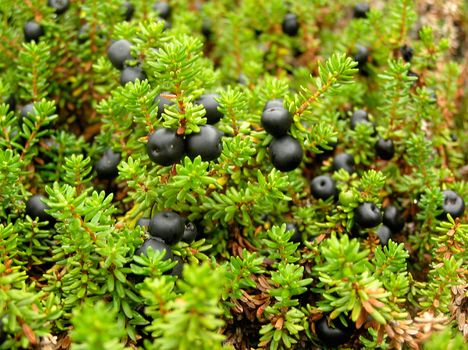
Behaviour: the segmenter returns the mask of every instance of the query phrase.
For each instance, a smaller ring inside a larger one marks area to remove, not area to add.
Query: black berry
[[[221,154],[222,150],[222,146],[221,139],[222,133],[215,127],[211,125],[201,125],[199,133],[193,134],[188,135],[186,141],[186,148],[187,154],[190,158],[194,158],[200,155],[203,161],[207,161],[214,160],[218,158]]]
[[[379,209],[376,204],[369,202],[364,202],[356,208],[354,212],[355,222],[362,228],[371,228],[376,226],[382,223],[382,215]]]
[[[380,225],[379,229],[377,231],[377,236],[379,237],[380,245],[384,247],[385,246],[389,243],[388,242],[392,236],[392,230],[390,230],[387,226],[383,225]]]
[[[136,222],[136,226],[140,226],[145,228],[148,229],[149,225],[149,224],[151,220],[150,218],[143,218],[143,217],[137,220],[139,221]]]
[[[203,105],[206,111],[205,116],[208,124],[214,124],[218,122],[224,116],[222,112],[218,110],[219,103],[215,100],[219,98],[219,94],[204,94],[198,98],[194,104]]]
[[[178,256],[174,256],[173,260],[177,262],[177,263],[172,269],[170,272],[170,275],[179,277],[180,278],[182,277],[183,265],[184,265],[183,262],[182,258]]]
[[[264,111],[270,108],[279,107],[283,108],[283,99],[274,99],[267,101],[267,102],[264,107]]]
[[[388,160],[392,159],[395,153],[395,150],[393,140],[389,139],[380,139],[376,142],[375,146],[375,149],[377,154],[380,158],[384,160]]]
[[[201,32],[203,36],[207,39],[211,39],[210,38],[212,35],[212,25],[210,21],[208,20],[203,20],[201,28]]]
[[[368,60],[369,56],[369,50],[367,47],[358,44],[356,47],[355,51],[354,60],[358,62],[358,68],[361,69],[364,67]]]
[[[61,14],[65,13],[68,9],[70,4],[69,0],[49,0],[48,2],[48,6],[54,9],[56,14]]]
[[[195,224],[187,220],[185,223],[184,232],[183,231],[182,241],[189,243],[193,242],[196,238],[198,232]]]
[[[289,223],[286,223],[286,231],[293,231],[294,233],[290,239],[290,241],[296,243],[300,243],[302,240],[302,235],[297,226],[297,225],[291,222],[287,222]]]
[[[299,28],[299,23],[296,15],[292,13],[289,13],[285,15],[282,25],[282,29],[285,34],[289,36],[295,36],[298,34]]]
[[[359,3],[357,4],[356,4],[353,10],[354,18],[367,18],[367,15],[370,10],[370,7],[368,3]]]
[[[126,60],[132,59],[131,53],[131,49],[132,45],[129,41],[123,39],[114,42],[109,48],[107,53],[109,59],[114,67],[120,70],[124,68],[124,64]]]
[[[155,253],[163,251],[165,251],[165,255],[163,259],[165,260],[172,259],[173,256],[170,248],[163,240],[156,238],[151,237],[147,239],[146,239],[140,248],[139,247],[135,253],[137,255],[143,255],[147,256],[147,251],[150,246],[153,249]]]
[[[20,112],[18,120],[19,124],[21,125],[26,118],[30,119],[35,116],[36,116],[36,113],[34,109],[34,103],[29,103],[25,105],[24,105],[20,111]]]
[[[23,29],[25,41],[28,42],[34,41],[38,42],[40,37],[44,35],[44,31],[42,26],[36,22],[32,20],[25,23]]]
[[[155,97],[154,102],[154,103],[158,105],[158,110],[157,117],[160,118],[161,118],[163,111],[164,113],[165,106],[173,105],[175,103],[172,101],[162,96],[164,94],[168,94],[166,93],[162,93]]]
[[[315,322],[315,329],[317,336],[321,342],[323,344],[328,347],[336,347],[345,343],[349,341],[353,332],[353,328],[350,324],[347,328],[342,324],[340,320],[336,320],[332,322],[332,326],[329,326],[326,317],[322,317],[322,318]]]
[[[397,207],[393,205],[388,205],[388,206],[384,208],[383,215],[383,222],[392,232],[396,233],[400,232],[403,228],[405,223],[405,219],[404,218]]]
[[[8,112],[11,112],[15,110],[16,108],[16,98],[12,95],[8,96],[10,97],[5,98],[3,102],[7,105],[8,105]]]
[[[275,168],[281,171],[286,172],[291,171],[297,168],[300,164],[302,160],[303,155],[303,151],[301,146],[299,142],[288,134],[280,138],[274,138],[269,147],[269,152],[271,161]]]
[[[52,223],[56,220],[49,214],[45,211],[50,208],[44,203],[45,197],[42,195],[34,195],[26,202],[26,214],[30,216],[33,220],[37,218],[41,221],[49,221],[47,222]]]
[[[362,109],[361,109],[354,111],[351,117],[350,122],[351,129],[353,129],[354,130],[357,124],[362,123],[369,123],[370,125],[370,122],[368,118],[368,115],[366,111]]]
[[[124,18],[126,21],[130,21],[134,15],[135,9],[134,5],[131,2],[127,1],[123,4],[124,10]]]
[[[142,69],[141,67],[136,66],[134,67],[126,67],[121,71],[120,80],[120,85],[125,86],[128,82],[135,83],[136,79],[141,81],[146,79],[147,78],[145,73]]]
[[[149,234],[154,237],[160,238],[166,243],[170,245],[174,244],[181,240],[184,233],[185,226],[183,218],[176,213],[169,211],[164,211],[157,214],[151,219],[149,227]]]
[[[153,5],[153,9],[157,12],[159,17],[163,19],[168,19],[170,15],[171,11],[170,5],[166,2],[157,2]]]
[[[413,49],[405,44],[400,48],[400,52],[405,62],[410,62],[413,56]]]
[[[333,170],[336,170],[343,169],[349,173],[353,173],[355,170],[354,165],[355,165],[354,161],[354,157],[350,154],[346,153],[340,153],[336,155],[335,156],[332,164]]]
[[[184,156],[184,139],[180,136],[176,134],[176,130],[165,128],[159,128],[150,135],[149,134],[148,142],[146,146],[147,154],[152,161],[163,166],[168,166],[178,162]]]
[[[465,204],[463,198],[461,197],[455,192],[451,190],[444,190],[443,193],[443,207],[442,205],[443,211],[442,218],[445,219],[448,213],[454,218],[463,216],[465,208]]]
[[[316,198],[325,200],[336,195],[336,184],[334,180],[328,175],[320,175],[311,180],[311,191],[312,195]]]
[[[115,153],[112,149],[108,149],[98,161],[95,165],[95,169],[99,178],[102,179],[112,179],[118,176],[118,169],[117,167],[121,159],[120,153]]]
[[[266,132],[276,137],[280,137],[286,135],[292,123],[292,117],[288,110],[282,107],[272,107],[263,111],[261,118],[261,123]]]

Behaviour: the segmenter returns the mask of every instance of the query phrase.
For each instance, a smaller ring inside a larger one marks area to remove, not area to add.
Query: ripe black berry
[[[170,245],[174,244],[181,240],[184,233],[185,226],[183,218],[176,213],[169,211],[164,211],[157,214],[151,219],[149,227],[149,234],[154,237],[160,238],[165,242]]]
[[[356,208],[354,212],[355,222],[362,228],[371,228],[376,226],[382,223],[382,215],[379,208],[377,207],[375,203],[368,202],[364,202]]]
[[[334,171],[335,170],[343,169],[349,173],[353,173],[355,170],[354,165],[355,165],[354,161],[354,157],[350,154],[346,153],[340,153],[335,155],[332,165]]]
[[[149,225],[149,224],[151,220],[150,218],[145,218],[143,217],[137,220],[139,221],[136,222],[136,226],[140,226],[145,228],[148,229]]]
[[[173,260],[177,262],[177,263],[172,269],[170,272],[170,275],[179,277],[180,279],[182,276],[183,266],[184,264],[182,258],[179,256],[174,256]]]
[[[283,32],[289,36],[295,36],[298,34],[299,28],[299,23],[296,15],[292,13],[287,13],[284,18],[282,25],[282,28]]]
[[[212,35],[212,23],[208,20],[203,20],[201,30],[202,35],[207,39],[210,39]]]
[[[184,156],[184,139],[180,136],[176,134],[176,130],[165,128],[159,128],[149,136],[147,145],[146,146],[147,154],[152,161],[163,166],[168,166],[178,162]]]
[[[146,79],[147,78],[145,73],[142,69],[141,67],[136,66],[134,67],[126,67],[121,71],[120,80],[120,85],[125,86],[128,82],[135,83],[136,79],[141,81]]]
[[[386,225],[381,225],[377,231],[377,235],[379,238],[380,243],[382,246],[386,246],[387,245],[390,238],[391,238],[392,232],[389,227],[385,226]]]
[[[147,239],[146,239],[140,248],[139,247],[135,253],[137,255],[147,255],[147,251],[150,246],[154,251],[156,253],[162,251],[166,251],[165,255],[163,259],[164,260],[172,259],[173,256],[170,248],[163,240],[156,238],[151,237]]]
[[[311,191],[312,195],[316,198],[325,200],[336,195],[336,184],[334,180],[328,175],[320,175],[311,180]]]
[[[132,59],[131,52],[131,43],[128,41],[123,39],[114,42],[108,49],[108,57],[114,67],[120,70],[123,69],[125,61]]]
[[[69,0],[49,0],[48,2],[48,6],[54,9],[56,14],[60,15],[61,14],[65,13],[68,9],[70,4]]]
[[[388,205],[388,206],[384,208],[383,217],[383,222],[392,232],[396,233],[400,232],[403,228],[405,223],[405,219],[404,218],[397,207],[393,205]]]
[[[206,111],[205,116],[208,124],[214,124],[218,122],[224,116],[222,112],[218,110],[219,103],[215,100],[219,98],[219,94],[204,94],[198,98],[194,104],[203,105]]]
[[[157,96],[156,96],[153,103],[158,105],[158,110],[157,117],[160,118],[161,118],[163,111],[164,113],[165,106],[173,105],[175,103],[172,101],[162,96],[164,94],[168,94],[166,93],[162,93]]]
[[[350,122],[351,129],[353,129],[354,130],[357,124],[362,123],[370,123],[369,118],[368,120],[368,115],[366,111],[362,109],[360,109],[355,111],[354,111],[351,117]]]
[[[118,176],[118,171],[117,167],[121,159],[120,153],[115,153],[112,149],[108,149],[98,161],[95,165],[95,169],[99,178],[102,179],[110,179],[114,178]]]
[[[315,322],[315,329],[317,336],[321,342],[323,344],[328,347],[336,347],[345,343],[349,341],[352,335],[353,331],[352,324],[346,327],[342,324],[340,320],[336,320],[332,322],[332,326],[329,326],[326,317],[322,317],[322,318]]]
[[[153,9],[157,12],[159,17],[163,19],[168,19],[170,15],[171,11],[170,5],[166,2],[156,2],[153,7]]]
[[[264,111],[270,108],[279,107],[283,108],[283,99],[274,99],[267,101],[267,102],[264,107]]]
[[[211,125],[201,125],[199,133],[193,134],[188,135],[186,141],[186,150],[187,154],[190,158],[194,158],[200,155],[203,161],[207,161],[214,160],[218,158],[221,154],[222,150],[222,146],[221,139],[222,133],[215,127]]]
[[[16,98],[12,95],[8,96],[10,97],[5,98],[3,102],[7,105],[8,105],[8,112],[11,112],[15,110],[16,108]]]
[[[285,135],[280,138],[274,138],[269,147],[269,152],[271,161],[275,168],[281,171],[286,172],[291,171],[297,168],[300,164],[302,160],[303,155],[303,151],[301,146],[299,142],[295,139],[289,135]]]
[[[272,107],[263,111],[261,118],[261,123],[264,129],[270,134],[276,137],[280,137],[286,135],[292,123],[292,117],[289,112],[289,111],[282,107]]]
[[[26,118],[30,119],[36,115],[36,113],[34,109],[34,103],[29,103],[25,105],[24,105],[20,111],[19,117],[18,120],[19,124],[21,125]]]
[[[44,35],[44,31],[42,26],[36,22],[32,20],[25,23],[23,29],[25,41],[28,42],[34,41],[38,42],[40,37]]]
[[[358,68],[361,69],[364,67],[368,60],[369,56],[369,50],[367,47],[358,44],[356,47],[354,58],[354,60],[358,62]]]
[[[463,216],[465,208],[465,204],[463,198],[461,197],[455,192],[451,190],[444,190],[443,193],[443,205],[442,207],[444,211],[442,215],[442,219],[446,219],[448,213],[454,218]]]
[[[403,58],[406,62],[410,62],[412,58],[413,54],[413,49],[405,44],[400,48],[400,52]]]
[[[134,5],[131,2],[127,1],[123,4],[124,10],[124,18],[126,21],[130,21],[134,15],[135,9]]]
[[[187,220],[185,223],[184,232],[182,237],[182,241],[189,243],[193,242],[196,238],[198,232],[195,224]]]
[[[45,211],[50,208],[45,204],[43,200],[47,199],[42,195],[34,195],[30,197],[26,204],[26,214],[30,216],[33,220],[37,218],[41,221],[47,221],[53,224],[56,220],[49,214]]]
[[[353,10],[354,18],[367,18],[367,14],[370,10],[370,7],[368,3],[359,3],[357,4],[356,4]]]
[[[289,223],[286,223],[286,231],[293,231],[294,233],[290,239],[290,241],[296,243],[300,243],[302,240],[302,235],[297,226],[297,225],[291,222],[287,222]]]
[[[392,159],[395,154],[395,147],[393,144],[393,140],[391,139],[379,139],[375,144],[375,151],[380,158],[386,160],[388,160]]]

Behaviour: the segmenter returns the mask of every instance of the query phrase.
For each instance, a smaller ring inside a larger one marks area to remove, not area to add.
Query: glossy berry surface
[[[175,256],[174,255],[173,260],[177,262],[177,263],[172,269],[170,272],[170,275],[179,277],[180,279],[182,276],[183,266],[184,264],[182,258],[179,256]]]
[[[336,195],[336,184],[334,180],[328,175],[321,175],[312,179],[311,184],[311,194],[316,198],[325,200]]]
[[[463,198],[461,197],[455,192],[451,190],[444,190],[443,193],[443,205],[442,207],[444,211],[443,215],[446,217],[448,213],[454,218],[463,216],[465,208],[465,204]]]
[[[403,228],[405,224],[405,220],[404,218],[397,207],[393,205],[389,205],[383,209],[383,222],[392,232],[396,233],[400,232]]]
[[[355,166],[354,158],[351,154],[345,153],[339,153],[335,155],[332,165],[334,171],[335,170],[343,169],[349,173],[353,173],[355,170],[354,166]]]
[[[282,25],[282,29],[285,34],[289,36],[295,36],[298,34],[299,28],[299,23],[296,15],[292,13],[287,13],[284,18]]]
[[[44,31],[42,26],[38,23],[34,21],[29,21],[24,24],[23,30],[24,36],[26,42],[36,41],[37,42],[38,41],[40,37],[44,35]]]
[[[355,53],[354,56],[354,60],[358,62],[358,68],[362,68],[367,62],[369,57],[369,49],[366,47],[362,45],[356,45]]]
[[[200,155],[203,161],[207,161],[214,160],[218,158],[221,154],[222,150],[222,146],[221,139],[222,133],[215,127],[211,125],[204,125],[200,127],[200,132],[195,134],[191,134],[187,136],[186,141],[186,150],[187,154],[190,158],[194,158]]]
[[[283,99],[273,99],[268,101],[267,101],[264,107],[264,111],[270,108],[279,107],[284,108],[283,103]]]
[[[168,19],[170,15],[171,11],[170,5],[166,2],[160,1],[162,2],[157,2],[153,5],[153,9],[157,12],[159,17],[163,19]]]
[[[316,334],[323,345],[330,347],[336,347],[345,343],[349,341],[352,335],[353,331],[351,326],[346,327],[338,320],[332,322],[333,326],[329,326],[326,317],[324,317],[315,322],[315,328]]]
[[[297,168],[301,163],[303,155],[303,151],[301,146],[299,142],[288,134],[280,138],[274,138],[269,147],[269,152],[271,161],[274,167],[279,170],[285,172],[291,171]]]
[[[95,165],[95,169],[99,178],[102,179],[112,179],[118,176],[118,171],[117,167],[120,162],[121,158],[120,153],[115,153],[112,149],[108,149],[98,161]]]
[[[292,123],[292,117],[290,113],[285,108],[281,107],[273,107],[263,111],[261,118],[261,124],[264,130],[275,137],[280,137],[286,135]]]
[[[410,62],[413,56],[413,49],[405,44],[400,48],[400,52],[403,58],[406,62]]]
[[[151,220],[150,218],[143,218],[143,217],[137,220],[139,221],[136,222],[136,226],[140,226],[146,228],[146,230],[149,226],[149,224]]]
[[[169,245],[174,244],[181,240],[184,233],[185,227],[184,219],[176,213],[169,211],[164,211],[156,214],[151,220],[149,226],[149,233],[151,236],[159,238]]]
[[[146,75],[142,68],[140,67],[134,66],[136,67],[125,67],[121,72],[120,79],[120,83],[123,87],[124,86],[128,83],[135,83],[137,79],[141,81],[146,79]]]
[[[171,249],[163,240],[156,238],[151,237],[147,239],[146,239],[142,245],[143,246],[139,247],[135,253],[137,255],[147,255],[148,248],[152,248],[155,253],[163,251],[165,251],[164,260],[172,259],[173,255]]]
[[[26,214],[30,216],[33,220],[37,218],[41,221],[46,221],[53,222],[54,218],[50,214],[46,213],[46,209],[50,208],[43,202],[46,198],[42,195],[34,195],[30,197],[26,204]]]
[[[388,160],[392,159],[395,153],[395,151],[394,144],[392,139],[379,139],[375,144],[375,148],[377,156],[380,158],[384,160]]]
[[[390,228],[385,225],[381,225],[376,232],[379,239],[380,243],[382,246],[386,246],[392,235],[392,230],[390,230]]]
[[[157,104],[158,106],[157,118],[161,118],[162,114],[164,111],[166,106],[169,106],[174,104],[174,102],[169,99],[162,96],[163,95],[169,93],[162,93],[155,97],[154,102],[154,104]]]
[[[368,123],[370,124],[368,117],[368,115],[366,111],[362,109],[361,109],[354,111],[351,117],[350,122],[351,129],[355,129],[356,125],[360,123]]]
[[[376,226],[382,223],[382,215],[379,209],[375,203],[368,202],[364,202],[356,208],[354,212],[355,222],[362,228],[371,228]]]
[[[29,119],[37,114],[36,113],[34,110],[34,103],[29,103],[25,105],[24,105],[20,111],[18,121],[20,125],[22,124],[24,119],[28,118]]]
[[[120,70],[124,68],[124,64],[126,60],[132,59],[131,52],[131,48],[132,46],[130,42],[124,39],[116,41],[109,47],[107,54],[109,59],[114,67]]]
[[[193,242],[196,238],[198,232],[197,228],[195,224],[187,220],[185,223],[184,232],[183,231],[182,241],[189,243]]]
[[[368,3],[360,3],[356,4],[353,10],[354,19],[355,18],[367,18],[367,15],[370,10],[370,7]]]
[[[147,153],[150,159],[157,164],[165,166],[168,166],[178,162],[183,157],[185,148],[184,143],[184,139],[180,136],[176,134],[176,130],[167,128],[159,128],[150,135],[146,147]]]
[[[135,9],[134,5],[131,2],[127,1],[123,4],[124,10],[124,18],[126,21],[130,21],[134,15]]]
[[[70,1],[68,0],[48,0],[48,6],[54,9],[56,14],[61,14],[65,13],[68,9],[70,4]]]
[[[220,104],[216,100],[220,96],[217,94],[204,94],[198,98],[194,104],[203,105],[206,111],[205,116],[208,124],[214,124],[221,120],[224,115],[218,108]]]
[[[287,222],[289,223],[286,223],[286,231],[293,231],[294,233],[290,239],[291,242],[298,243],[302,241],[302,235],[298,228],[296,224],[291,222]]]

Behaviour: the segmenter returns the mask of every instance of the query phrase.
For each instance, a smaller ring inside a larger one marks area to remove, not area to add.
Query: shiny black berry
[[[296,15],[292,13],[287,13],[284,18],[282,25],[282,29],[285,34],[289,36],[295,36],[298,34],[299,28],[299,24],[298,19]]]
[[[148,229],[149,225],[149,224],[151,220],[150,218],[146,218],[143,217],[139,219],[138,220],[136,223],[136,226],[140,226],[146,228],[144,229]]]
[[[375,149],[377,154],[380,158],[384,160],[388,160],[392,159],[395,153],[395,150],[393,140],[389,139],[379,139],[375,144]]]
[[[355,18],[367,18],[367,15],[370,10],[370,7],[368,3],[360,3],[356,4],[353,10],[354,19]]]
[[[159,17],[163,19],[168,19],[170,15],[171,11],[170,5],[166,2],[160,1],[162,2],[157,2],[153,5],[153,9],[157,12]]]
[[[204,94],[198,98],[194,104],[203,105],[206,111],[205,116],[208,124],[216,124],[224,116],[222,112],[218,110],[219,104],[216,99],[220,98],[218,94]]]
[[[143,246],[139,247],[135,253],[137,255],[143,255],[147,256],[147,252],[149,247],[151,247],[155,253],[163,251],[165,251],[164,260],[172,259],[173,255],[171,249],[163,240],[156,238],[151,237],[147,239],[146,239],[142,245]]]
[[[169,93],[162,93],[157,96],[156,96],[153,103],[158,105],[158,110],[157,117],[160,118],[161,118],[163,111],[164,113],[165,106],[169,106],[174,104],[174,102],[173,101],[162,96],[163,95]]]
[[[127,1],[123,4],[124,10],[124,18],[126,21],[130,21],[134,15],[135,9],[134,5],[131,2]]]
[[[18,121],[21,126],[23,122],[26,118],[31,119],[37,114],[34,109],[34,103],[29,103],[25,105],[24,105],[20,111]]]
[[[262,113],[261,119],[261,123],[266,132],[267,132],[275,137],[280,137],[286,135],[292,123],[292,117],[288,110],[282,107],[273,107],[266,110]]]
[[[170,245],[174,244],[181,240],[183,236],[185,227],[184,219],[176,213],[169,211],[164,211],[157,214],[151,219],[149,227],[149,234],[154,237],[160,238],[165,242]]]
[[[185,146],[183,137],[176,134],[176,130],[167,128],[159,128],[151,134],[149,136],[146,148],[149,158],[154,162],[160,165],[167,166],[171,165],[180,161],[184,154],[184,150]]]
[[[15,110],[16,108],[16,98],[12,95],[11,95],[3,100],[3,101],[7,106],[8,104],[8,112],[11,112]]]
[[[396,233],[400,232],[403,228],[405,224],[405,220],[404,218],[397,207],[393,205],[388,205],[388,206],[384,208],[383,215],[383,222],[392,232]]]
[[[187,220],[185,223],[184,232],[183,231],[182,241],[189,243],[193,242],[196,238],[198,232],[197,228],[195,224]]]
[[[325,200],[336,195],[336,184],[334,180],[328,175],[320,175],[311,180],[311,191],[312,195],[316,198]]]
[[[33,220],[37,218],[41,221],[47,221],[52,224],[56,220],[49,214],[45,211],[50,208],[43,202],[46,198],[42,195],[34,195],[30,197],[26,204],[26,214],[30,216]]]
[[[179,256],[175,256],[174,255],[173,260],[177,262],[177,263],[172,269],[170,272],[170,275],[179,277],[180,279],[182,276],[183,266],[184,264],[182,258]]]
[[[95,169],[99,178],[102,179],[112,179],[118,176],[118,164],[120,163],[121,157],[119,153],[115,153],[112,149],[108,149],[98,161],[95,165]]]
[[[114,42],[109,48],[107,53],[109,59],[114,67],[120,70],[124,68],[124,64],[126,60],[132,59],[131,53],[131,49],[132,45],[129,41],[123,39]]]
[[[371,228],[376,226],[382,223],[382,215],[379,209],[375,203],[368,202],[364,202],[355,209],[354,214],[355,222],[362,228]]]
[[[135,83],[137,79],[141,81],[146,79],[147,78],[145,73],[141,67],[136,66],[134,67],[126,67],[121,71],[120,80],[120,85],[125,86],[128,82]]]
[[[270,108],[279,107],[283,108],[283,99],[274,99],[267,101],[264,107],[264,111]]]
[[[444,211],[441,218],[446,219],[448,213],[454,218],[463,216],[465,208],[465,204],[463,198],[461,197],[455,192],[451,190],[444,190],[443,193],[443,205],[442,207]]]
[[[413,49],[405,44],[400,48],[400,52],[403,58],[406,62],[410,62],[413,56]]]
[[[392,235],[392,232],[389,227],[385,226],[386,225],[381,225],[377,231],[377,235],[382,246],[386,246]]]
[[[61,14],[65,13],[68,9],[70,4],[70,1],[68,0],[49,0],[48,2],[48,6],[54,9],[56,14]]]
[[[302,235],[298,228],[296,224],[291,222],[287,222],[289,223],[286,223],[286,231],[293,231],[294,233],[290,239],[290,241],[296,243],[300,243],[302,240]]]
[[[370,124],[370,122],[368,118],[368,115],[366,111],[362,109],[361,109],[354,111],[351,117],[350,122],[351,129],[353,129],[354,130],[357,124],[362,123],[366,123]]]
[[[301,163],[303,155],[303,151],[300,143],[295,139],[288,135],[286,135],[279,138],[274,138],[269,147],[269,152],[272,164],[277,169],[283,172],[291,171],[297,168]]]
[[[354,60],[358,62],[358,68],[361,69],[363,68],[368,61],[369,57],[369,50],[367,47],[358,44],[356,47],[354,56]]]
[[[207,161],[214,160],[218,158],[221,154],[222,150],[222,144],[221,139],[222,133],[215,127],[211,125],[201,125],[199,133],[191,134],[187,136],[186,141],[186,150],[187,154],[190,158],[194,158],[200,155],[203,161]]]
[[[38,42],[40,37],[44,35],[44,30],[42,26],[36,22],[32,20],[25,23],[23,29],[25,41],[28,42],[34,41]]]
[[[335,170],[343,169],[349,173],[353,173],[355,170],[355,165],[354,158],[351,154],[345,153],[339,153],[335,155],[332,165],[334,171]]]
[[[321,342],[323,344],[328,347],[336,347],[343,344],[348,342],[351,338],[353,331],[354,327],[350,324],[346,327],[342,324],[340,320],[333,321],[330,327],[328,323],[326,317],[322,317],[322,318],[315,322],[315,329],[317,336]]]

